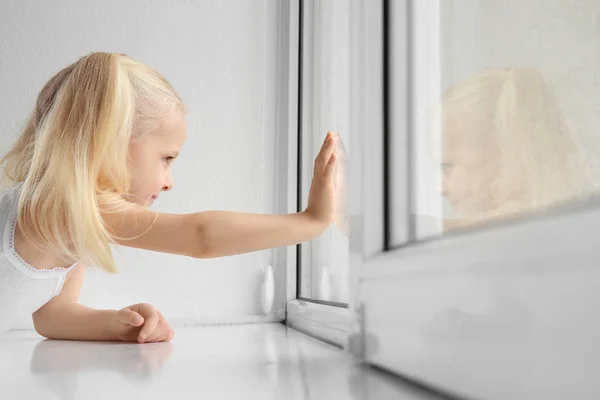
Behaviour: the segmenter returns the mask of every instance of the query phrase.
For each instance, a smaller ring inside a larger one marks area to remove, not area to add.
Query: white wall
[[[166,76],[183,97],[190,114],[188,139],[174,167],[175,188],[155,205],[156,210],[181,213],[215,209],[268,213],[275,211],[277,199],[275,195],[277,154],[275,75],[277,56],[277,4],[276,0],[180,1],[175,2],[134,0],[122,1],[71,0],[58,2],[3,0],[0,4],[0,153],[6,152],[32,108],[38,91],[55,72],[91,51],[123,52],[155,68]],[[119,308],[139,302],[149,302],[160,308],[170,321],[185,319],[207,322],[256,319],[262,314],[259,289],[263,266],[273,262],[274,252],[268,251],[212,260],[199,260],[120,247],[115,253],[122,274],[87,273],[81,298],[82,303],[96,308]],[[277,265],[274,313],[284,307],[285,265]]]

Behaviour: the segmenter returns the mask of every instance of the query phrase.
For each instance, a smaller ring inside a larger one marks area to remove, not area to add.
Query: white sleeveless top
[[[17,217],[18,203],[21,185],[20,184],[13,188],[0,193],[0,241],[1,245],[0,252],[0,336],[20,322],[31,317],[31,314],[37,310],[61,292],[67,274],[76,264],[68,268],[36,269],[25,262],[16,252],[14,246],[14,237]]]

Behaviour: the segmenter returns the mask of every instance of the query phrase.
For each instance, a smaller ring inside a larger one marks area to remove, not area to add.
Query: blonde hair
[[[168,81],[153,69],[123,54],[95,52],[81,58],[52,77],[39,94],[35,108],[15,145],[0,161],[6,175],[13,184],[22,184],[18,207],[18,225],[24,237],[39,247],[53,252],[66,259],[98,266],[110,272],[117,272],[110,248],[117,238],[109,231],[102,218],[102,213],[117,213],[132,209],[135,205],[123,199],[130,189],[131,181],[127,165],[129,145],[152,129],[152,125],[174,107],[183,107],[183,102]]]
[[[538,71],[526,68],[508,68],[486,71],[446,91],[443,97],[443,115],[458,117],[464,134],[463,139],[472,143],[491,145],[496,158],[486,162],[496,164],[487,166],[487,170],[495,170],[489,182],[489,189],[495,201],[494,207],[476,218],[483,220],[545,209],[583,195],[592,181],[586,154],[573,130],[568,127],[553,90]]]

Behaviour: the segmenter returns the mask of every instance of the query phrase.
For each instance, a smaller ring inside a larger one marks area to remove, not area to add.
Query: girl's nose
[[[167,179],[162,189],[164,191],[168,191],[172,190],[173,186],[173,180],[171,175],[170,173],[167,177]]]

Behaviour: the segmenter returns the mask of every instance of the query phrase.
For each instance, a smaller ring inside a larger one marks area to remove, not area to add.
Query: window
[[[600,5],[589,1],[572,8],[568,3],[556,0],[521,3],[471,0],[465,1],[449,0],[412,7],[411,83],[410,94],[412,197],[414,236],[418,239],[518,218],[528,214],[539,214],[568,203],[585,199],[598,190],[598,145],[599,141],[597,112],[600,86],[597,82],[600,53],[597,44],[599,38],[591,16],[600,14]],[[405,199],[401,195],[399,201],[401,208]]]
[[[349,160],[353,150],[352,116],[350,112],[352,95],[351,74],[351,42],[350,0],[298,0],[289,2],[291,19],[297,18],[298,25],[290,24],[291,43],[297,42],[297,59],[291,51],[290,64],[296,64],[297,91],[289,90],[289,105],[297,104],[298,122],[297,130],[290,126],[290,141],[296,141],[298,158],[297,179],[288,179],[289,183],[298,183],[292,187],[288,186],[288,191],[297,193],[297,211],[304,210],[307,205],[315,158],[328,131],[338,132],[338,167],[335,175],[337,204],[336,222],[318,238],[308,243],[297,246],[295,264],[288,258],[288,273],[286,325],[339,347],[346,347],[348,337],[356,320],[350,308],[352,304],[350,269],[350,233],[348,191]],[[292,75],[289,84],[292,88],[295,82]],[[295,283],[294,287],[289,287],[291,282]]]
[[[596,22],[600,13],[598,2],[467,0],[385,0],[369,2],[351,1],[351,20],[356,22],[357,59],[364,60],[352,76],[351,114],[361,129],[370,125],[369,135],[353,137],[351,202],[361,195],[351,241],[351,273],[359,290],[351,290],[351,308],[360,314],[358,339],[352,351],[367,362],[454,396],[491,399],[597,398],[598,386],[592,371],[600,365],[595,355],[597,326],[589,321],[597,314],[600,247],[600,202],[598,195],[598,112],[600,93],[596,71],[600,65]],[[374,99],[378,73],[383,69],[382,107],[361,107],[360,99]],[[380,53],[381,69],[372,61],[381,40],[384,44]],[[375,123],[383,115],[382,129]],[[382,154],[385,166],[378,170]]]
[[[301,187],[302,209],[306,208],[313,171],[313,162],[321,147],[327,131],[338,131],[338,169],[336,175],[336,184],[339,196],[338,208],[345,207],[345,177],[344,166],[347,154],[351,151],[349,138],[350,130],[350,19],[350,0],[330,0],[310,1],[303,1],[302,56],[302,64],[301,153]],[[311,242],[301,245],[299,271],[299,297],[342,306],[348,303],[349,243],[349,232],[345,221],[339,220],[319,237]]]

